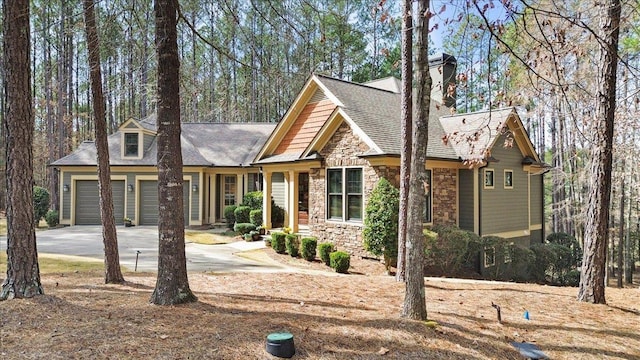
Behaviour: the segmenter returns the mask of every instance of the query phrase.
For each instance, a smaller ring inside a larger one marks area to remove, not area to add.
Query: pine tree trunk
[[[419,0],[418,5],[418,18],[416,47],[418,52],[417,57],[417,88],[416,115],[413,126],[411,162],[408,215],[406,253],[406,290],[402,315],[411,319],[420,320],[426,320],[427,314],[425,301],[424,268],[423,210],[425,205],[425,187],[427,183],[425,164],[426,160],[431,82],[428,66],[428,18],[429,0]]]
[[[33,136],[35,124],[30,88],[31,84],[30,59],[30,9],[28,0],[5,0],[3,4],[4,56],[4,75],[5,95],[7,100],[5,118],[7,201],[6,213],[7,217],[7,271],[0,295],[0,300],[32,297],[43,293],[40,277],[36,243],[33,204]]]
[[[155,289],[151,297],[151,302],[160,305],[168,305],[198,301],[190,290],[187,275],[184,236],[183,190],[183,178],[180,134],[181,136],[180,119],[179,76],[179,66],[176,24],[177,0],[156,0],[154,5],[156,20],[156,41],[158,60],[158,113],[157,117],[158,129],[157,134],[158,148],[157,153],[158,177],[159,215],[158,221],[159,241],[158,275]]]
[[[89,57],[90,77],[94,109],[95,125],[95,133],[98,163],[98,183],[100,194],[99,202],[102,226],[102,232],[105,255],[105,283],[123,283],[124,279],[120,268],[117,235],[114,216],[109,156],[105,103],[103,94],[99,50],[99,41],[97,33],[93,0],[83,0],[84,7],[85,25]]]
[[[409,194],[411,159],[411,149],[413,105],[412,100],[413,60],[412,50],[413,42],[413,33],[412,0],[403,0],[402,46],[401,91],[401,134],[402,140],[400,178],[399,221],[398,234],[398,254],[396,280],[403,283],[406,279],[406,250],[407,228],[407,221]]]
[[[619,0],[607,0],[600,3],[601,13],[599,36],[600,40],[598,84],[596,101],[594,138],[592,143],[590,173],[592,177],[586,216],[584,243],[584,249],[578,300],[586,302],[605,304],[605,281],[607,222],[609,215],[612,163],[612,156],[616,95],[617,56],[621,7]]]

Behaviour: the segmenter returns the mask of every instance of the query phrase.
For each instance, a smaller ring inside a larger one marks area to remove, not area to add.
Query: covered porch
[[[321,167],[319,160],[314,162],[296,163],[284,163],[262,166],[263,190],[263,224],[268,229],[277,228],[281,226],[290,228],[292,232],[297,233],[301,232],[304,233],[309,232],[310,218],[310,208],[314,205],[310,203],[310,178],[309,174],[312,169]],[[272,198],[275,203],[284,208],[284,219],[283,224],[276,224],[272,223]]]

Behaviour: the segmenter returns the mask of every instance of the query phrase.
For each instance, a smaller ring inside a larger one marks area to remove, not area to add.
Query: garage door
[[[97,225],[101,224],[99,201],[98,180],[79,180],[75,182],[76,191],[75,208],[75,225]],[[114,217],[116,224],[123,224],[124,214],[125,181],[111,181],[112,187],[114,210]]]
[[[158,219],[158,182],[154,180],[152,181],[140,181],[139,190],[140,218],[139,225],[157,225]],[[189,199],[189,190],[190,188],[189,181],[185,181],[183,187],[183,202],[185,225],[189,225],[189,213],[188,209]]]

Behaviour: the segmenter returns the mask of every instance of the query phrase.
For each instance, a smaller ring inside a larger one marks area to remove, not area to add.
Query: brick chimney
[[[432,99],[441,103],[448,107],[453,107],[456,103],[456,93],[455,89],[456,79],[456,66],[457,62],[455,57],[445,53],[428,58],[429,64],[430,75],[432,79],[432,88],[431,95]]]

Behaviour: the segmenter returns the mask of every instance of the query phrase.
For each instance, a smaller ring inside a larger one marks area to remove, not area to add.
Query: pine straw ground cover
[[[285,330],[294,334],[297,353],[293,359],[519,359],[520,355],[509,345],[509,341],[528,341],[539,345],[551,359],[640,359],[640,311],[638,307],[639,290],[607,288],[607,305],[594,305],[575,302],[577,289],[534,285],[438,279],[426,280],[427,307],[430,318],[440,324],[434,328],[399,317],[404,288],[390,277],[377,275],[337,275],[329,272],[313,275],[294,273],[257,274],[220,274],[190,273],[190,285],[199,298],[198,303],[168,307],[153,306],[148,303],[155,281],[155,274],[126,273],[126,285],[103,285],[100,272],[87,272],[42,275],[46,295],[31,299],[0,302],[0,359],[271,359],[264,349],[266,334]],[[365,260],[352,259],[354,268],[362,270],[373,268]],[[503,324],[498,324],[492,302],[502,306]],[[530,320],[523,319],[524,310],[529,310]]]

